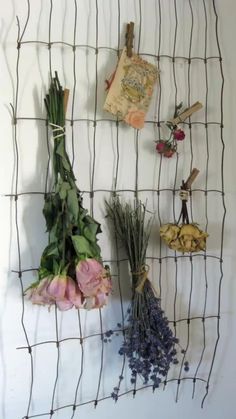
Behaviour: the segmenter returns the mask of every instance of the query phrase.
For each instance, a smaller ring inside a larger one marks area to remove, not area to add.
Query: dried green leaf
[[[70,189],[67,193],[67,205],[69,213],[72,215],[72,221],[76,222],[78,217],[79,209],[77,194],[75,190],[74,189]]]
[[[54,255],[54,256],[58,256],[59,254],[58,250],[58,246],[56,242],[49,244],[45,249],[43,253],[43,257],[46,257]]]
[[[63,141],[60,141],[57,146],[56,149],[56,154],[60,156],[62,161],[63,167],[69,172],[71,170],[71,166],[69,162],[67,154],[65,150],[65,146]]]
[[[96,236],[98,228],[98,225],[94,223],[90,223],[84,228],[83,233],[86,238],[91,242],[96,242]]]
[[[66,197],[68,192],[71,188],[70,184],[67,182],[62,182],[60,185],[59,190],[59,194],[61,199],[64,200],[65,200]]]
[[[93,257],[94,255],[89,242],[84,236],[78,235],[74,235],[73,237],[72,235],[72,240],[74,248],[78,257],[82,255],[84,255],[88,257]]]

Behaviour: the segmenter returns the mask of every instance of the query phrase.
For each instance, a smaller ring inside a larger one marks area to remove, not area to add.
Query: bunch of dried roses
[[[97,243],[97,234],[101,232],[100,224],[91,217],[83,206],[81,194],[76,185],[73,170],[66,150],[65,139],[65,115],[68,96],[68,90],[63,90],[60,83],[56,72],[51,81],[49,92],[46,96],[45,101],[49,124],[52,128],[53,138],[53,162],[54,184],[53,191],[45,195],[45,201],[43,211],[49,237],[49,243],[44,250],[41,258],[37,281],[31,284],[25,293],[33,304],[50,305],[55,304],[61,310],[67,310],[73,307],[99,308],[105,305],[107,301],[107,297],[111,290],[111,282],[109,268],[102,263],[100,248]]]

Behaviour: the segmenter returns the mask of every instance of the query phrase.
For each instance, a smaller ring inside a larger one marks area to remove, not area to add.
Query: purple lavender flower
[[[125,334],[125,339],[119,351],[119,355],[124,355],[128,358],[129,366],[131,370],[131,383],[134,384],[138,374],[143,379],[144,385],[151,381],[154,389],[160,386],[161,380],[160,376],[165,377],[172,363],[178,363],[176,356],[177,352],[174,346],[178,341],[169,327],[168,322],[161,307],[160,300],[155,295],[151,283],[147,280],[144,286],[143,292],[141,296],[143,300],[141,304],[142,310],[142,315],[137,315],[136,308],[135,299],[133,299],[130,312],[128,319],[128,325]]]

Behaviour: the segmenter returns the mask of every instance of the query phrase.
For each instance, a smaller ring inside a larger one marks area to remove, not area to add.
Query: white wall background
[[[122,397],[116,405],[109,399],[100,403],[95,411],[91,403],[78,409],[75,417],[86,418],[134,417],[140,419],[153,415],[169,419],[176,417],[235,419],[235,386],[236,382],[235,351],[236,338],[235,315],[235,227],[234,216],[236,204],[234,173],[236,145],[234,139],[235,100],[236,86],[234,77],[235,57],[233,46],[236,6],[234,0],[217,1],[220,38],[224,62],[225,84],[224,115],[225,123],[224,136],[226,145],[225,172],[226,201],[228,210],[225,234],[224,271],[222,302],[221,336],[209,391],[203,411],[200,407],[205,385],[197,384],[196,397],[192,400],[192,383],[186,381],[180,388],[180,401],[175,405],[176,383],[168,385],[165,391],[161,390],[153,395],[150,390],[141,390],[134,401],[130,395]],[[17,28],[15,18],[18,14],[21,24],[26,19],[27,3],[17,0],[6,3],[1,0],[1,18],[0,22],[1,56],[0,84],[1,100],[0,111],[1,129],[0,176],[0,228],[2,240],[1,252],[0,309],[0,418],[5,419],[21,419],[26,413],[30,381],[30,358],[27,351],[15,349],[26,344],[21,324],[22,308],[19,280],[13,271],[18,269],[14,200],[4,195],[14,192],[16,160],[9,103],[14,100],[16,85],[16,46]],[[48,82],[48,51],[46,46],[36,48],[35,43],[22,46],[20,61],[20,75],[18,117],[44,117],[43,99]],[[19,171],[19,192],[44,191],[47,151],[44,122],[26,121],[18,121]],[[18,208],[22,269],[36,268],[47,240],[42,212],[43,196],[27,194],[19,197]],[[49,343],[34,350],[34,385],[30,416],[49,411],[56,366],[56,348]],[[116,163],[116,126],[109,122],[100,122],[97,127],[96,146],[95,189],[109,189],[113,188]],[[92,50],[79,49],[76,55],[76,73],[77,79],[74,118],[94,118],[95,56]],[[81,355],[78,341],[62,344],[60,373],[54,407],[72,403],[80,365]],[[157,188],[160,160],[154,151],[153,141],[158,132],[148,123],[139,136],[139,189]],[[75,150],[75,171],[80,190],[91,190],[91,177],[93,126],[82,122],[74,126]],[[135,150],[135,131],[122,125],[119,130],[120,162],[117,183],[117,189],[134,189],[136,155]],[[101,348],[99,338],[94,337],[85,342],[85,372],[77,402],[85,402],[95,397],[100,364]],[[31,344],[55,338],[54,312],[26,304],[24,320]],[[156,54],[158,46],[158,2],[154,0],[142,1],[143,10],[140,52]],[[99,0],[99,32],[98,45],[117,48],[117,1]],[[70,0],[55,1],[51,39],[73,42],[74,1]],[[48,24],[49,0],[31,1],[31,14],[24,40],[48,40]],[[116,383],[122,361],[116,353],[121,340],[118,336],[105,348],[103,377],[99,397],[107,396]],[[79,2],[76,43],[95,45],[95,0]],[[208,195],[209,239],[208,252],[219,257],[220,224],[222,219],[221,200],[217,194]],[[60,46],[52,47],[52,70],[58,70],[62,83],[73,90],[72,49]],[[103,82],[116,65],[116,54],[104,49],[99,52],[98,65],[98,120],[108,116],[101,109],[105,95]],[[170,60],[161,61],[162,102],[160,119],[165,120],[172,112],[175,94]],[[209,132],[210,159],[208,188],[219,189],[221,147],[218,129],[212,128]],[[202,170],[195,188],[205,188],[206,149],[204,128],[193,127],[193,165]],[[190,21],[188,0],[178,0],[177,7],[179,22],[176,55],[185,55],[188,50]],[[173,0],[162,0],[162,43],[161,54],[172,54],[174,24]],[[209,120],[219,120],[219,103],[220,81],[218,65],[209,63]],[[162,269],[162,301],[169,318],[173,320],[173,295],[174,267],[169,261]],[[95,216],[104,224],[100,242],[103,247],[104,260],[114,258],[114,251],[104,219],[103,199],[110,194],[96,193],[94,201]],[[177,312],[179,317],[186,316],[189,293],[189,263],[181,263],[179,267]],[[194,262],[194,282],[191,315],[202,313],[204,286],[203,264],[200,259]],[[202,1],[192,0],[196,25],[193,40],[192,55],[203,55],[204,18]],[[113,328],[120,319],[120,306],[117,289],[117,283],[114,278],[114,292],[108,307],[102,311],[104,329]],[[207,313],[216,315],[219,267],[208,262],[209,294]],[[189,350],[191,365],[190,374],[194,374],[202,345],[202,331],[200,322],[191,326],[191,342]],[[205,104],[205,88],[201,64],[192,64],[191,101],[201,100]],[[76,310],[59,315],[60,338],[79,335]],[[135,20],[137,32],[139,28],[138,0],[121,0],[121,34],[127,21]],[[189,134],[181,147],[176,187],[188,175],[191,162]],[[215,323],[211,321],[207,327],[207,347],[199,375],[206,379],[216,336]],[[187,64],[182,59],[176,62],[178,100],[187,103]],[[161,188],[173,187],[176,164],[176,159],[162,162]],[[83,331],[85,335],[99,331],[99,317],[97,312],[82,313]],[[217,55],[211,0],[207,2],[209,24],[208,55]],[[173,217],[171,194],[161,193],[160,210],[163,223]],[[193,200],[193,217],[205,226],[204,197],[196,193]],[[150,256],[171,255],[165,247],[160,248],[157,236],[158,220],[149,251]],[[149,210],[157,211],[157,200],[152,193],[142,192],[139,198],[148,199]],[[159,92],[158,88],[147,119],[155,119]],[[151,275],[154,282],[159,279],[159,262],[151,264]],[[22,276],[25,288],[35,277],[35,273],[30,271]],[[176,330],[185,346],[187,336],[185,324]],[[60,411],[54,417],[66,419],[71,417],[71,409]],[[128,286],[122,284],[124,302],[127,306],[129,294]],[[71,129],[68,123],[68,148],[71,153]],[[130,388],[128,371],[123,390]],[[127,267],[125,263],[120,266],[122,272],[127,276]],[[193,117],[194,121],[203,120],[203,113]],[[89,196],[85,193],[84,202],[90,208]],[[180,208],[176,198],[176,212]],[[174,369],[170,376],[177,377]],[[115,263],[111,270],[116,274]],[[71,106],[67,116],[71,118]]]

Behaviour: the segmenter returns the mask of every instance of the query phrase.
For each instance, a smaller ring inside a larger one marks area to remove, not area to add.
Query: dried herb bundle
[[[178,341],[174,336],[168,324],[168,321],[161,307],[161,301],[157,297],[154,289],[148,277],[148,270],[145,261],[152,219],[145,220],[147,211],[144,205],[140,202],[133,207],[128,203],[122,204],[117,196],[109,202],[105,202],[108,214],[114,225],[115,232],[126,250],[130,264],[132,280],[132,295],[131,306],[128,312],[128,323],[125,329],[125,338],[119,353],[127,356],[131,373],[131,383],[135,384],[138,374],[143,380],[144,384],[151,382],[154,389],[158,387],[170,368],[170,363],[177,363],[175,345]],[[116,401],[118,397],[119,386],[114,388],[112,396]]]

